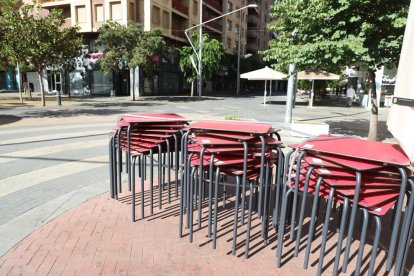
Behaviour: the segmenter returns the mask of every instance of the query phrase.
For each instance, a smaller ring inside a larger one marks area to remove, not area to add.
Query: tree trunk
[[[39,71],[37,72],[39,80],[40,87],[41,93],[41,98],[42,106],[45,106],[45,96],[43,83],[42,74],[43,76],[43,71],[42,69],[39,73]]]
[[[130,96],[132,101],[135,101],[134,89],[135,85],[134,80],[134,76],[135,68],[131,68],[129,69],[130,73],[130,82],[129,80],[130,84],[129,90]]]
[[[22,105],[23,101],[23,97],[22,92],[23,94],[22,89],[22,77],[20,71],[19,72],[19,92],[20,102]]]
[[[20,70],[19,63],[17,63],[16,66],[16,70],[18,74],[19,80],[18,82],[19,86],[18,84],[19,94],[20,101],[21,105],[23,103],[22,86],[22,76]]]
[[[368,140],[375,141],[377,140],[378,115],[378,104],[376,92],[375,75],[375,71],[371,69],[368,71],[369,77],[368,76],[369,86],[369,93],[371,100],[371,113],[370,124],[369,129]]]

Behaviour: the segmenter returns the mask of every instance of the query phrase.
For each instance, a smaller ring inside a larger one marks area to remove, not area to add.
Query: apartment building
[[[248,10],[247,25],[247,52],[254,53],[258,51],[267,49],[269,41],[272,39],[272,33],[267,29],[267,25],[271,20],[269,13],[269,10],[274,1],[275,0],[264,0],[258,1],[250,0],[249,3],[255,3],[259,6],[257,8]]]
[[[106,74],[93,66],[94,62],[100,57],[92,57],[87,53],[92,49],[96,49],[94,42],[98,35],[99,28],[107,21],[116,21],[122,24],[126,24],[130,21],[139,22],[145,30],[160,29],[167,42],[176,46],[188,44],[183,30],[200,23],[200,0],[39,0],[43,8],[47,10],[58,8],[62,10],[68,27],[78,25],[85,40],[85,55],[90,61],[85,69],[85,62],[80,59],[78,68],[67,77],[70,91],[72,95],[87,93],[94,95],[109,95],[115,91],[116,95],[128,95],[129,71],[119,75],[111,74]],[[255,52],[265,48],[266,40],[261,37],[265,23],[261,20],[266,20],[269,15],[264,15],[268,10],[266,5],[270,0],[260,1],[259,8],[243,10],[213,21],[203,26],[203,32],[208,33],[210,37],[218,39],[222,41],[226,54],[237,56],[240,31],[240,56],[248,52]],[[159,62],[159,71],[155,76],[141,80],[143,95],[179,94],[188,86],[183,79],[177,64],[169,64],[161,57],[155,57],[154,62]],[[255,1],[217,0],[203,0],[202,18],[203,22],[247,5]],[[55,78],[50,74],[48,86],[50,90],[56,89]],[[229,69],[223,66],[217,76],[225,77]]]

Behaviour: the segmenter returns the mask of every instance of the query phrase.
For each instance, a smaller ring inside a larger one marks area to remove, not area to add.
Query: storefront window
[[[177,73],[173,73],[165,72],[162,75],[162,86],[163,86],[161,90],[164,93],[169,94],[174,93],[178,93],[179,91],[179,76]]]
[[[70,94],[74,96],[83,96],[85,95],[84,90],[84,78],[83,73],[84,72],[80,71],[69,72],[69,86]]]
[[[101,95],[110,96],[111,91],[113,88],[113,77],[112,73],[106,73],[102,71],[96,70],[92,71],[91,72],[91,78],[92,76],[91,83],[92,87],[91,92],[92,94],[97,95]]]

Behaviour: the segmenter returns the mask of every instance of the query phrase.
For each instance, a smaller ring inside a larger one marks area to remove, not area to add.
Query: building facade
[[[106,21],[115,21],[125,25],[130,21],[139,22],[145,30],[160,29],[167,42],[178,47],[188,43],[183,30],[200,23],[200,0],[38,0],[43,8],[47,10],[58,8],[63,10],[66,26],[78,26],[85,40],[84,51],[84,58],[77,61],[77,69],[66,76],[59,76],[60,83],[53,80],[57,79],[53,70],[48,71],[46,75],[48,91],[53,91],[59,88],[73,95],[104,95],[108,96],[115,92],[116,95],[129,95],[129,72],[118,74],[106,74],[94,65],[97,59],[90,55],[91,50],[96,48],[95,41],[98,36],[98,30]],[[249,8],[213,21],[203,26],[203,32],[208,33],[211,38],[215,38],[222,42],[226,54],[236,56],[238,52],[238,45],[240,36],[240,56],[267,48],[268,34],[265,30],[267,21],[269,17],[267,12],[269,0],[258,2],[259,7],[254,9]],[[141,80],[142,95],[184,94],[189,86],[184,81],[176,60],[172,64],[157,56],[154,60],[157,64],[158,72],[150,78]],[[232,0],[203,0],[202,22],[204,22],[255,2],[244,0],[240,1]],[[229,68],[223,65],[221,71],[217,73],[220,82],[220,76],[225,77]],[[210,88],[214,88],[214,84],[209,84]]]

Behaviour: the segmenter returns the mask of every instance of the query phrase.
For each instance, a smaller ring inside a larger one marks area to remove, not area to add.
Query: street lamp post
[[[239,11],[239,19],[238,36],[238,42],[237,59],[237,76],[236,91],[236,95],[239,96],[240,88],[240,59],[241,49],[240,51],[241,45],[241,11]]]
[[[203,84],[202,73],[202,51],[203,37],[202,30],[203,24],[202,20],[203,8],[203,0],[200,0],[199,15],[199,23],[200,26],[199,31],[199,50],[198,54],[199,58],[198,67],[198,93],[200,99],[202,96],[202,88]]]
[[[198,65],[198,69],[196,69],[198,77],[198,81],[199,97],[203,96],[202,95],[202,61],[202,45],[203,41],[202,32],[202,26],[208,23],[234,13],[242,10],[248,8],[255,8],[258,6],[255,4],[250,4],[248,5],[227,13],[214,18],[208,20],[204,22],[202,22],[202,8],[203,2],[204,1],[200,0],[200,22],[199,24],[186,29],[185,30],[184,32],[193,50],[197,57]],[[199,48],[197,52],[197,50],[194,46],[188,34],[189,31],[196,28],[200,26],[199,44]]]

